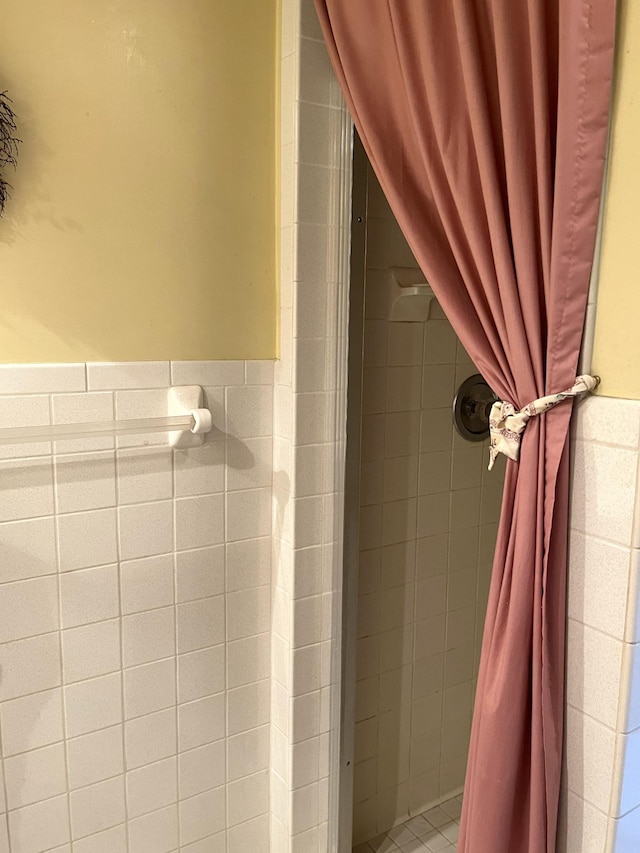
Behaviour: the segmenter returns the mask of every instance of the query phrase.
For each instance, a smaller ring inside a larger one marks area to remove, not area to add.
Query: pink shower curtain
[[[314,0],[331,59],[367,154],[407,239],[439,301],[474,362],[500,398],[521,407],[539,397],[571,387],[576,374],[593,253],[605,153],[614,39],[615,0]],[[568,508],[568,429],[572,406],[567,402],[528,423],[518,463],[509,462],[484,637],[466,780],[459,853],[551,853],[555,850],[563,727],[565,588]]]

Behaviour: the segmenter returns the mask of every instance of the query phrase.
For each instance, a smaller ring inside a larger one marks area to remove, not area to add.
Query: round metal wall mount
[[[489,416],[492,405],[498,398],[480,374],[475,374],[462,382],[453,401],[453,419],[456,430],[463,438],[469,441],[481,441],[489,437]]]

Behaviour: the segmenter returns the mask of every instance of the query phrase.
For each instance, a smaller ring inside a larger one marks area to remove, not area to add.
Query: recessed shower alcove
[[[478,371],[457,338],[410,251],[361,146],[356,142],[354,160],[354,222],[362,218],[353,235],[351,311],[362,313],[362,345],[351,339],[351,371],[362,376],[361,411],[349,400],[353,434],[360,434],[360,447],[346,452],[359,454],[359,485],[347,495],[346,529],[359,514],[357,541],[357,594],[352,597],[355,655],[353,810],[353,847],[378,850],[385,832],[402,833],[402,823],[444,803],[453,843],[463,786],[482,634],[504,474],[502,463],[488,473],[488,441],[466,441],[454,428],[452,409],[457,387]],[[356,572],[356,565],[347,564],[345,572]]]

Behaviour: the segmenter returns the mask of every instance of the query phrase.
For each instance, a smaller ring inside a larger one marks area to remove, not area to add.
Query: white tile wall
[[[348,272],[348,224],[342,217],[341,194],[350,184],[349,122],[321,37],[312,0],[285,0],[282,8],[281,125],[281,271],[280,362],[276,365],[274,393],[274,501],[273,524],[271,738],[271,850],[322,853],[328,849],[329,796],[335,796],[337,763],[337,719],[331,715],[331,685],[337,671],[331,665],[338,659],[340,558],[343,441],[335,439],[342,431],[346,393],[346,284]]]
[[[451,406],[457,384],[476,371],[436,302],[427,323],[390,323],[388,319],[394,285],[387,270],[394,265],[416,266],[372,171],[368,168],[368,231],[375,234],[375,248],[368,252],[365,291],[364,373],[361,476],[360,581],[359,586],[353,837],[355,845],[378,836],[409,815],[415,815],[463,788],[475,682],[503,476],[503,465],[486,477],[487,443],[472,444],[459,439],[452,425]]]
[[[639,556],[633,530],[638,514],[638,466],[640,459],[640,402],[596,397],[585,400],[577,406],[573,431],[574,452],[569,563],[566,740],[558,853],[572,853],[577,850],[593,853],[629,853],[637,849],[640,837],[637,817],[640,804],[637,745],[640,734],[640,695],[638,691],[638,596],[637,573]]]
[[[0,516],[0,730],[7,819],[0,822],[0,850],[21,853],[53,850],[80,853],[240,852],[252,838],[260,838],[255,849],[268,849],[269,683],[273,362],[156,363],[0,366],[0,426],[99,420],[161,414],[169,382],[204,384],[217,428],[202,448],[172,453],[157,435],[116,450],[113,439],[97,439],[22,446],[3,454]]]

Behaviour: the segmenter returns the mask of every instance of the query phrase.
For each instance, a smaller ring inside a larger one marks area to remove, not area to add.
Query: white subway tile
[[[166,500],[173,497],[172,453],[170,448],[154,446],[150,448],[138,447],[117,450],[118,490],[118,503],[127,504]]]
[[[321,544],[323,539],[324,505],[322,497],[316,495],[315,497],[297,498],[294,502],[294,523],[293,544],[296,549]]]
[[[231,593],[226,596],[227,618],[227,641],[237,640],[247,636],[265,633],[270,629],[270,588],[266,586]]]
[[[374,366],[366,366],[363,371],[362,406],[363,415],[380,414],[385,412],[387,403],[387,372],[386,367]],[[413,408],[419,408],[419,399],[418,405]]]
[[[303,787],[317,781],[319,776],[319,766],[320,738],[313,738],[297,743],[291,749],[291,761],[292,765],[291,776],[291,785],[294,790]]]
[[[178,710],[179,750],[183,752],[218,740],[224,737],[226,732],[225,711],[225,698],[223,693],[180,705]]]
[[[122,775],[70,793],[70,802],[72,833],[73,838],[79,838],[121,824],[125,819],[124,781]]]
[[[269,816],[265,814],[261,816],[229,828],[227,833],[228,845],[228,850],[250,850],[254,853],[269,853],[270,847],[269,822]]]
[[[223,691],[225,687],[225,648],[222,644],[211,648],[207,648],[186,654],[178,655],[178,701],[184,703]]]
[[[238,824],[267,813],[269,809],[269,771],[262,771],[254,775],[249,776],[231,783],[227,790],[227,826],[232,827]]]
[[[321,595],[317,595],[295,600],[293,607],[293,627],[292,648],[297,648],[319,642],[323,639],[322,633],[323,629],[323,601]]]
[[[110,619],[118,616],[120,607],[117,565],[64,573],[60,577],[60,595],[62,627],[69,628],[88,623]]]
[[[424,346],[424,364],[428,365],[443,364],[453,364],[456,360],[456,353],[458,341],[454,332],[449,322],[445,320],[430,319],[429,323],[425,325]]]
[[[272,435],[259,438],[248,438],[241,441],[231,440],[227,442],[226,487],[228,491],[266,487],[271,487],[272,483],[274,464],[274,452]]]
[[[69,813],[66,794],[8,813],[9,829],[13,853],[38,853],[38,851],[49,850],[68,842],[70,838]]]
[[[177,801],[177,757],[174,756],[126,773],[126,789],[128,816],[134,818],[158,809],[169,806]]]
[[[65,683],[69,683],[95,677],[119,670],[121,666],[120,631],[119,621],[115,619],[66,630],[62,632],[63,674]]]
[[[117,420],[127,420],[147,418],[165,417],[168,413],[168,394],[166,388],[156,389],[148,388],[144,390],[120,390],[115,392],[115,411]],[[144,448],[161,446],[164,450],[168,447],[169,432],[152,432],[117,437],[116,442],[117,448]]]
[[[226,545],[226,591],[230,592],[264,585],[270,583],[271,561],[271,541],[269,536],[264,538],[234,542]]]
[[[57,511],[61,513],[91,510],[115,506],[116,501],[115,488],[115,459],[112,451],[57,456],[55,460],[55,490]]]
[[[337,192],[337,184],[340,178],[340,173],[336,170],[323,168],[319,166],[312,166],[306,163],[297,163],[296,196],[297,203],[295,213],[295,222],[314,222],[320,225],[325,225],[331,212],[331,206]],[[322,310],[321,316],[326,316],[326,308]],[[324,335],[324,328],[320,327],[319,333]],[[313,312],[313,305],[308,305],[309,309]]]
[[[226,541],[252,539],[269,535],[271,531],[271,502],[272,496],[271,489],[256,489],[227,493],[226,498]]]
[[[175,618],[173,606],[160,609],[139,613],[124,617],[122,621],[123,662],[125,667],[133,666],[151,661],[169,657],[175,654]]]
[[[2,676],[0,683],[0,701],[11,699],[28,694],[46,690],[59,686],[61,681],[59,633],[52,633],[5,644],[0,647],[0,669]]]
[[[221,594],[225,591],[225,550],[224,545],[210,547],[181,552],[176,555],[176,597],[178,603],[186,602]]]
[[[576,441],[574,447],[574,473],[571,497],[571,526],[589,534],[625,545],[631,545],[635,493],[637,478],[637,454],[630,450]]]
[[[3,703],[0,708],[4,757],[63,740],[62,701],[60,688],[41,692]]]
[[[64,572],[75,569],[92,567],[115,562],[117,558],[116,514],[114,509],[104,509],[94,511],[58,516],[59,549],[60,569]]]
[[[8,809],[18,808],[63,794],[66,790],[65,750],[63,744],[59,743],[9,758],[4,760],[4,774]]]
[[[50,424],[49,405],[49,396],[30,396],[0,397],[0,428],[20,428],[42,426],[46,426]],[[8,445],[0,447],[0,459],[13,459],[46,455],[51,454],[51,443],[46,442],[26,442],[22,444]]]
[[[271,386],[237,386],[226,389],[227,433],[237,439],[271,436],[273,427],[273,392]]]
[[[623,645],[622,642],[571,619],[568,623],[567,640],[567,701],[575,707],[611,728],[616,728]]]
[[[294,398],[295,413],[294,422],[294,438],[297,446],[320,443],[331,440],[333,436],[331,427],[332,423],[332,411],[334,404],[331,393],[323,392],[309,392],[305,393],[295,393]]]
[[[300,68],[299,91],[299,99],[311,103],[323,104],[327,106],[331,106],[331,88],[330,84],[332,73],[327,51],[323,43],[303,37],[298,43]]]
[[[300,833],[317,825],[319,816],[318,805],[318,785],[316,783],[306,787],[298,789],[292,793],[292,803],[291,807],[292,811],[291,830],[293,834]]]
[[[129,821],[129,853],[170,853],[176,849],[178,844],[178,808],[176,804],[159,811]]]
[[[229,782],[258,772],[267,769],[269,765],[269,726],[263,726],[258,728],[229,737],[227,744],[227,774]]]
[[[218,493],[224,491],[225,457],[226,441],[212,441],[201,446],[182,451],[175,451],[175,495],[180,497]]]
[[[293,674],[292,695],[297,696],[310,691],[318,689],[321,685],[321,646],[317,644],[299,649],[293,650]]]
[[[293,387],[296,392],[310,392],[326,390],[328,373],[327,360],[327,344],[324,338],[296,338],[294,342]]]
[[[291,388],[277,385],[274,388],[274,413],[273,432],[274,436],[287,439],[291,439],[292,433],[292,417],[293,397]]]
[[[129,770],[172,756],[176,753],[176,708],[171,708],[125,722],[125,753],[127,766]]]
[[[384,504],[382,524],[382,541],[384,545],[405,542],[415,538],[416,534],[417,502],[415,498],[400,500]]]
[[[322,591],[322,547],[317,546],[295,550],[295,569],[293,581],[293,598],[299,598],[318,593]]]
[[[481,491],[478,487],[451,492],[450,528],[451,532],[465,530],[477,526],[480,522],[481,498]],[[496,519],[492,517],[482,519],[483,523],[487,523]],[[486,497],[487,490],[485,487],[483,497]],[[482,502],[486,504],[486,500]]]
[[[600,396],[589,396],[577,402],[574,414],[577,438],[586,441],[611,443],[623,447],[637,449],[640,442],[640,401],[634,400],[618,399]]]
[[[0,582],[4,582],[31,578],[56,572],[56,554],[54,517],[43,518],[0,524]]]
[[[322,42],[323,38],[322,33],[317,14],[314,4],[309,2],[302,2],[300,5],[300,19],[299,32],[302,37],[316,40]]]
[[[273,375],[275,363],[273,360],[249,360],[245,362],[245,383],[248,385],[267,385],[271,386],[273,383]]]
[[[53,364],[8,364],[0,365],[0,394],[46,394],[86,390],[84,363]]]
[[[198,600],[178,605],[177,610],[177,649],[180,654],[224,642],[225,634],[225,603],[224,596],[218,596],[211,598]]]
[[[88,390],[93,391],[123,389],[138,389],[161,388],[169,387],[171,383],[169,361],[138,361],[136,362],[121,362],[87,363],[87,384]]]
[[[173,604],[174,596],[174,568],[172,555],[162,555],[129,562],[121,563],[120,574],[122,609],[124,615],[167,606]]]
[[[180,816],[180,835],[181,843],[187,844],[213,834],[225,828],[226,796],[224,786],[181,801],[179,806]]]
[[[171,361],[171,380],[173,385],[192,385],[211,386],[242,385],[244,381],[245,362],[241,361]]]
[[[421,452],[451,451],[453,440],[453,429],[451,419],[451,409],[448,405],[446,408],[425,409],[421,412],[420,433],[420,448]]]
[[[314,737],[320,733],[320,691],[313,691],[312,692],[293,698],[291,704],[292,711],[291,716],[292,733],[291,734],[291,743],[296,743]]]
[[[96,422],[106,422],[114,420],[114,402],[113,393],[109,392],[71,394],[53,395],[51,399],[53,419],[53,424],[66,424]],[[54,443],[54,450],[56,454],[103,450],[113,448],[115,443],[113,437],[106,436],[97,438],[62,440]]]
[[[122,716],[121,678],[119,672],[64,687],[67,737],[73,737],[120,723]]]
[[[12,641],[33,635],[55,631],[58,627],[57,602],[57,579],[51,575],[27,580],[19,581],[0,585],[0,643]]]
[[[226,779],[226,745],[224,739],[216,742],[179,754],[179,794],[181,799],[185,799],[224,784]]]
[[[172,657],[166,659],[126,669],[124,673],[124,706],[126,719],[144,715],[173,706],[176,701],[176,666],[175,661]]]
[[[232,642],[227,643],[227,681],[228,689],[263,679],[269,676],[270,656],[270,634],[266,632],[255,636],[252,636]]]
[[[0,462],[0,478],[3,485],[0,494],[0,522],[50,515],[53,511],[53,468],[50,456],[34,459],[11,460]]]
[[[567,710],[566,737],[567,770],[566,774],[568,790],[585,799],[602,811],[608,814],[611,792],[611,781],[613,773],[615,745],[615,732],[570,706]]]
[[[117,725],[67,740],[67,757],[70,789],[83,787],[123,773],[124,767],[123,744],[123,733],[121,725]]]
[[[437,409],[450,407],[453,400],[455,381],[455,367],[451,364],[443,365],[429,365],[422,368],[422,409]]]
[[[78,840],[74,840],[74,853],[128,853],[127,846],[126,829],[124,825],[111,828],[100,833]]]
[[[173,507],[170,501],[148,503],[119,507],[120,555],[122,559],[129,560],[166,553],[173,550]]]
[[[227,732],[229,736],[269,723],[270,709],[270,684],[268,680],[264,680],[229,691],[227,695]]]
[[[221,543],[224,539],[224,495],[216,495],[182,498],[175,501],[176,525],[176,549],[181,550],[193,549]]]

